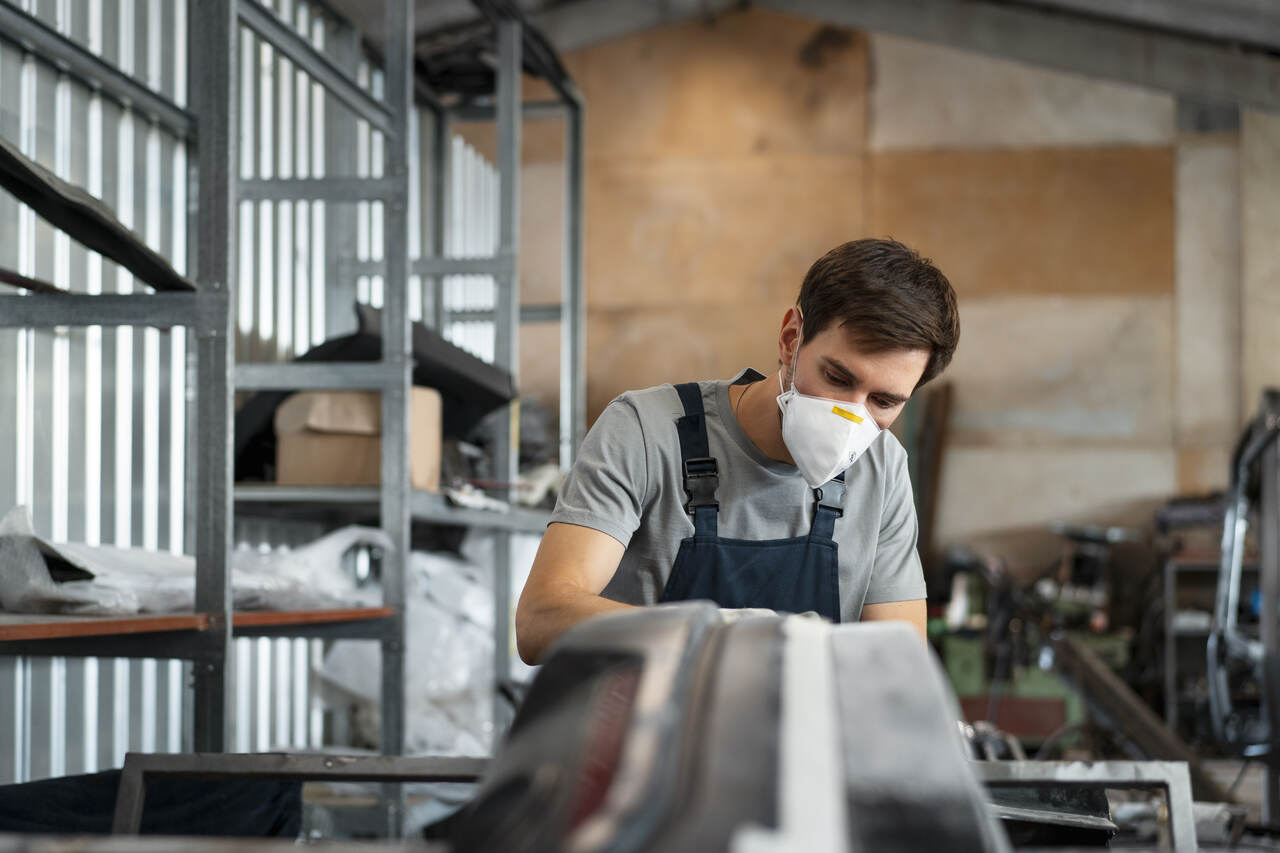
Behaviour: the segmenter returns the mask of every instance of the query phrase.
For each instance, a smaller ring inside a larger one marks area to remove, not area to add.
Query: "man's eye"
[[[842,386],[847,384],[844,379],[826,371],[824,374],[827,381],[833,384]]]
[[[893,408],[898,404],[894,401],[881,398],[873,398],[872,400],[873,404],[880,408],[887,409]]]

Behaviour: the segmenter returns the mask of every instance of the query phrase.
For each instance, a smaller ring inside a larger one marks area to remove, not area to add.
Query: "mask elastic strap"
[[[798,353],[800,346],[798,342],[793,356],[792,391],[796,390],[795,389],[794,383],[796,371],[798,366]],[[782,380],[780,374],[779,379],[781,393],[786,393],[782,386]],[[803,313],[797,304],[797,309],[803,324]],[[803,334],[803,325],[801,328],[801,337]]]

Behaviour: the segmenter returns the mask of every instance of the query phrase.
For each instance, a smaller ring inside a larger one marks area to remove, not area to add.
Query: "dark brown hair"
[[[917,388],[940,374],[952,358],[959,340],[959,320],[955,293],[949,281],[934,264],[903,244],[890,239],[862,239],[840,245],[815,262],[807,272],[797,302],[803,314],[803,339],[810,340],[834,323],[848,328],[859,347],[870,354],[895,350],[927,350],[931,355]]]

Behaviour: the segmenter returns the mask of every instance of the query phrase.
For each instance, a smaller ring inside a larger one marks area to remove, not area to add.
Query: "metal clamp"
[[[685,491],[689,498],[684,508],[691,516],[697,508],[708,507],[719,508],[715,496],[718,486],[718,467],[716,459],[712,457],[698,457],[685,460],[682,464]]]

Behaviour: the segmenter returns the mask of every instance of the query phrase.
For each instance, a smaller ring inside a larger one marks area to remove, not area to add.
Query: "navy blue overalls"
[[[764,608],[793,613],[814,611],[834,622],[840,622],[837,545],[833,538],[835,520],[842,516],[844,489],[843,474],[815,491],[815,509],[809,535],[792,538],[756,541],[718,537],[717,462],[710,455],[701,389],[695,382],[676,386],[685,414],[676,423],[681,450],[684,487],[689,499],[684,507],[693,517],[694,535],[682,540],[661,601],[709,599],[726,608]]]

